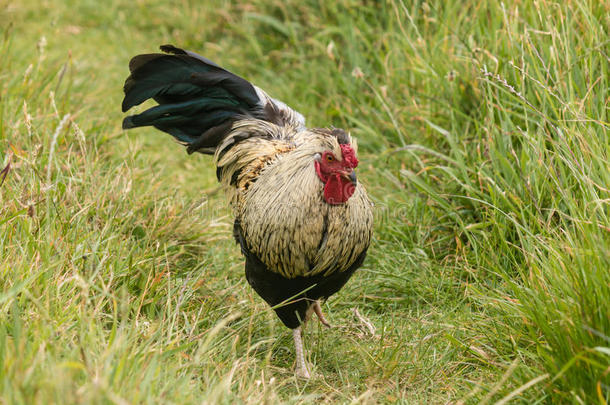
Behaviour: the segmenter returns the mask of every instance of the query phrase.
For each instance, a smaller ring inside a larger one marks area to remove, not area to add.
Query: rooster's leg
[[[323,325],[329,328],[331,327],[330,323],[327,321],[322,312],[321,307],[319,301],[315,301],[313,305],[313,309],[320,321]]]
[[[296,359],[296,367],[295,374],[300,377],[306,378],[310,378],[310,375],[307,369],[305,361],[302,341],[301,332],[301,327],[293,329],[293,336],[295,345]]]

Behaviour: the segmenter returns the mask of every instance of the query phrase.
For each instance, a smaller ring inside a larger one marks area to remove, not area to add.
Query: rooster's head
[[[327,203],[333,205],[343,204],[352,196],[355,191],[357,185],[357,181],[354,169],[358,166],[358,161],[356,157],[356,153],[350,142],[349,136],[342,130],[334,129],[333,133],[339,143],[339,150],[326,150],[316,155],[316,158],[314,163],[317,175],[324,184],[324,197]]]

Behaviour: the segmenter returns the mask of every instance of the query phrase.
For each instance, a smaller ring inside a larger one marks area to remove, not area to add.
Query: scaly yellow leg
[[[295,374],[299,377],[305,378],[309,379],[310,377],[305,361],[301,332],[301,327],[293,329],[293,336],[295,345],[296,359],[296,365]]]

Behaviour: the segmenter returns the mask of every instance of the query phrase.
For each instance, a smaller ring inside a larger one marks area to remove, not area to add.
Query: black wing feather
[[[172,135],[181,142],[187,144],[189,152],[198,151],[205,153],[211,153],[227,134],[231,127],[230,123],[241,116],[263,117],[263,111],[261,102],[254,86],[246,80],[226,70],[204,57],[169,45],[163,45],[161,50],[170,54],[145,54],[134,57],[129,64],[131,74],[127,79],[124,86],[125,97],[121,109],[125,111],[151,98],[160,105],[150,108],[142,113],[125,118],[123,124],[124,129],[145,126],[152,126]]]

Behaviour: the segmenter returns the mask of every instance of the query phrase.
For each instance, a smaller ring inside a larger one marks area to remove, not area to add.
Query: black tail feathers
[[[231,128],[233,121],[245,115],[259,118],[264,115],[262,103],[253,85],[244,79],[222,68],[213,62],[194,53],[177,48],[171,45],[163,45],[160,49],[167,54],[146,54],[135,56],[129,64],[131,74],[126,80],[124,87],[125,96],[122,105],[123,112],[151,98],[159,104],[139,114],[126,117],[123,122],[123,129],[145,126],[152,126],[173,136],[182,143],[187,145],[187,151],[191,153],[196,151],[212,154]]]

